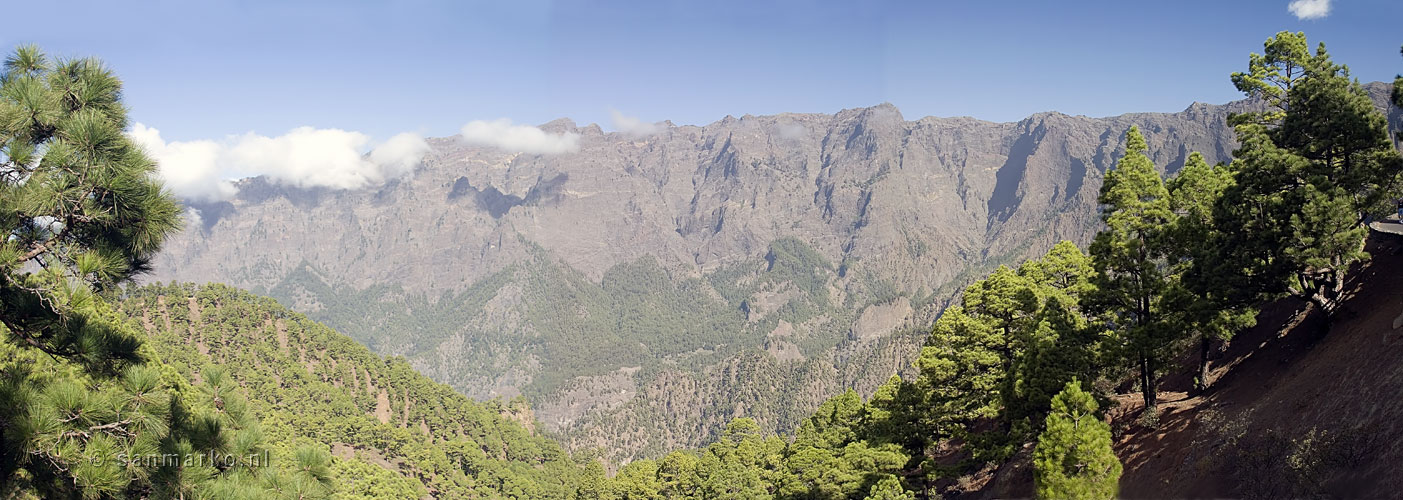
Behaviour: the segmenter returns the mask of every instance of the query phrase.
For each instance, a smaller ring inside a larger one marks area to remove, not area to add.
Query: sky
[[[160,2],[131,6],[108,2],[27,2],[8,7],[0,49],[33,42],[55,56],[103,58],[124,81],[126,101],[143,142],[206,176],[337,168],[355,174],[328,185],[353,189],[400,173],[424,147],[414,138],[462,135],[471,140],[545,154],[569,151],[573,140],[529,127],[562,117],[630,133],[649,134],[660,120],[701,125],[732,115],[835,111],[891,102],[910,120],[931,115],[1014,121],[1043,110],[1099,117],[1137,111],[1180,111],[1195,101],[1221,103],[1240,98],[1228,79],[1269,36],[1281,30],[1305,31],[1313,43],[1324,40],[1336,61],[1346,63],[1360,81],[1389,81],[1403,70],[1403,2],[1396,0],[1263,0],[1148,2],[949,2],[671,1],[621,2],[519,0],[510,2]],[[341,155],[329,165],[310,160],[286,169],[282,156],[307,156],[321,147],[382,152],[380,160]],[[197,188],[210,197],[227,196],[227,187],[216,183]]]

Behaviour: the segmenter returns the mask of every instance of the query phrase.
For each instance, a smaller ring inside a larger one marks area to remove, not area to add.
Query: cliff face
[[[518,154],[470,146],[455,138],[431,139],[432,150],[412,175],[371,190],[335,191],[287,188],[258,177],[241,181],[238,196],[230,202],[191,205],[201,217],[158,258],[154,280],[216,281],[267,293],[385,353],[405,356],[417,369],[475,398],[526,394],[545,425],[580,446],[608,444],[624,456],[698,444],[729,418],[746,415],[783,430],[844,385],[868,390],[908,365],[927,325],[958,285],[991,267],[1036,255],[1063,238],[1085,244],[1099,227],[1095,200],[1103,175],[1123,153],[1122,136],[1133,125],[1145,134],[1155,163],[1172,173],[1196,150],[1210,162],[1228,161],[1235,142],[1224,118],[1248,103],[1196,104],[1177,114],[1141,113],[1099,119],[1044,112],[1015,123],[929,117],[909,122],[890,104],[826,114],[729,117],[705,126],[668,126],[652,136],[631,136],[558,120],[541,128],[581,134],[579,152],[549,156]]]

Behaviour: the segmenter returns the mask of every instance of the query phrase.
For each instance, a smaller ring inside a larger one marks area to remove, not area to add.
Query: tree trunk
[[[1323,292],[1318,291],[1308,296],[1308,301],[1322,312],[1328,322],[1332,319],[1336,311],[1338,302],[1326,296]]]
[[[1330,308],[1327,312],[1326,320],[1327,324],[1332,322],[1344,297],[1345,279],[1345,272],[1343,270],[1331,273],[1328,283],[1329,287]]]
[[[1302,276],[1302,284],[1308,287],[1304,291],[1303,297],[1324,314],[1327,325],[1332,322],[1339,308],[1340,302],[1343,297],[1344,281],[1345,277],[1343,272],[1329,272],[1318,278]]]
[[[1211,344],[1211,339],[1205,335],[1200,338],[1200,352],[1198,374],[1197,388],[1200,393],[1204,392],[1208,388],[1209,360]]]
[[[1141,353],[1141,369],[1142,395],[1145,405],[1146,411],[1156,411],[1157,401],[1157,385],[1155,380],[1153,363],[1150,355]]]

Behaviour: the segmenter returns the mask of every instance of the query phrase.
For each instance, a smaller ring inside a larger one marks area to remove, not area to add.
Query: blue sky
[[[61,56],[95,55],[107,60],[127,82],[127,96],[135,120],[161,129],[167,138],[185,140],[248,132],[277,135],[297,126],[343,128],[382,138],[404,131],[444,137],[471,119],[510,118],[519,123],[540,123],[563,116],[610,127],[610,109],[645,120],[703,124],[728,115],[834,111],[889,101],[908,117],[965,115],[1007,122],[1045,109],[1097,116],[1136,111],[1178,111],[1194,101],[1221,102],[1238,98],[1226,75],[1245,66],[1247,55],[1278,30],[1305,30],[1313,41],[1321,40],[1364,81],[1387,80],[1403,69],[1398,47],[1403,43],[1403,1],[1334,0],[1327,17],[1302,21],[1287,11],[1287,1],[1125,2],[613,2],[528,0],[487,4],[466,2],[154,2],[140,8],[103,2],[64,6],[63,21],[40,2],[24,2],[0,34],[4,47],[32,41]]]

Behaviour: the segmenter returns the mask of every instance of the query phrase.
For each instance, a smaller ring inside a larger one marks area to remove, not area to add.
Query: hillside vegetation
[[[442,498],[570,498],[582,469],[558,444],[535,433],[532,414],[522,401],[478,403],[414,371],[402,358],[382,358],[350,339],[268,299],[222,285],[148,286],[129,290],[118,304],[121,311],[141,326],[148,344],[179,374],[196,380],[207,367],[220,367],[248,398],[250,413],[264,423],[263,431],[270,441],[285,443],[317,443],[334,454],[330,474],[340,497],[417,498],[427,495]]]
[[[278,298],[312,294],[325,301],[314,317],[379,351],[405,357],[418,370],[462,392],[484,398],[516,396],[515,390],[483,391],[505,377],[533,404],[543,422],[575,449],[601,448],[615,462],[711,441],[713,433],[739,414],[755,418],[762,428],[790,432],[813,408],[791,397],[797,393],[818,401],[850,386],[869,392],[884,380],[863,367],[898,364],[913,354],[922,329],[904,318],[911,310],[932,308],[934,294],[913,298],[872,277],[838,289],[839,268],[804,242],[789,237],[772,242],[763,257],[728,265],[699,277],[678,277],[650,256],[612,267],[596,282],[551,258],[544,249],[533,248],[530,259],[510,265],[459,293],[430,300],[396,298],[381,286],[359,291],[331,287],[308,265],[268,292]],[[777,384],[755,384],[759,380],[784,381]],[[494,373],[490,379],[473,373]]]

